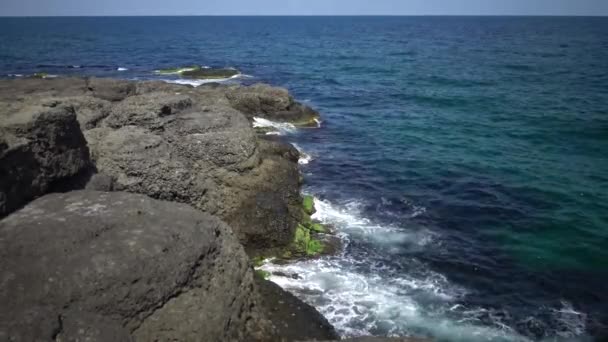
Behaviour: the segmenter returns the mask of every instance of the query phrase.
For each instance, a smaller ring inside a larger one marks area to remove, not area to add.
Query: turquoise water
[[[608,18],[397,17],[162,17],[154,18],[76,18],[0,19],[0,75],[40,72],[145,79],[160,78],[152,71],[164,67],[195,64],[237,68],[252,77],[233,80],[241,83],[266,82],[287,87],[300,100],[309,103],[323,114],[322,128],[291,133],[287,137],[313,158],[303,168],[306,184],[304,190],[318,198],[318,218],[336,226],[347,245],[342,255],[286,266],[303,277],[298,282],[272,277],[276,281],[316,306],[345,335],[416,335],[456,341],[598,340],[608,335],[608,146]]]

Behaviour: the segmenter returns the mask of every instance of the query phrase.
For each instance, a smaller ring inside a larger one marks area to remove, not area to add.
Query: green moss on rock
[[[296,254],[300,255],[313,256],[317,255],[323,251],[323,243],[315,238],[311,232],[310,228],[303,225],[299,224],[296,230],[295,236],[293,244],[293,249]]]
[[[325,227],[322,224],[318,223],[312,223],[309,228],[311,230],[318,233],[326,233],[327,231]]]
[[[313,197],[309,195],[305,195],[303,198],[303,208],[305,212],[309,215],[311,215],[315,213],[314,203],[314,199]]]
[[[50,75],[48,73],[42,72],[37,72],[39,73],[35,73],[31,76],[34,78],[39,78],[41,79],[46,78]]]
[[[265,258],[262,256],[257,256],[253,258],[252,259],[252,263],[254,267],[259,267],[263,265]]]
[[[322,242],[318,240],[312,239],[311,239],[307,247],[306,254],[312,256],[317,255],[323,252],[324,248],[324,246]]]
[[[319,126],[319,122],[320,118],[315,116],[307,119],[289,122],[292,124],[297,127],[304,128],[318,128]]]
[[[235,76],[239,74],[239,70],[224,68],[220,69],[206,68],[198,68],[200,69],[189,70],[181,72],[181,76],[189,78],[204,79],[218,79],[229,78]]]
[[[269,278],[271,274],[264,270],[259,269],[255,270],[256,275],[264,279],[268,279]]]

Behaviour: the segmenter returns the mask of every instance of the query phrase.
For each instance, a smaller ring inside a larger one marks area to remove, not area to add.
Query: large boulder
[[[295,101],[286,89],[282,88],[273,87],[263,84],[258,84],[246,87],[236,87],[229,90],[226,95],[233,107],[247,115],[249,118],[258,117],[281,122],[290,122],[299,126],[316,126],[319,118],[319,114],[311,108]]]
[[[155,200],[142,195],[114,192],[75,191],[63,194],[47,194],[0,221],[0,341],[218,341],[275,340],[272,325],[264,318],[247,256],[228,226],[219,220],[186,205]]]
[[[0,217],[4,216],[31,200],[52,190],[69,187],[74,178],[89,171],[91,166],[86,142],[82,133],[73,107],[50,100],[45,101],[17,102],[0,102]]]
[[[289,244],[293,238],[296,226],[301,217],[297,163],[298,152],[290,146],[279,142],[263,141],[257,136],[244,114],[226,104],[226,97],[216,88],[195,89],[187,87],[169,90],[163,85],[147,82],[138,85],[137,94],[114,103],[108,116],[91,129],[85,131],[85,136],[98,171],[114,178],[114,189],[144,194],[160,199],[187,203],[206,212],[220,217],[234,228],[242,243],[251,249],[261,249]]]
[[[54,121],[49,127],[58,127],[49,130],[39,129],[28,136],[18,135],[12,131],[0,135],[0,154],[36,145],[37,151],[47,149],[56,160],[51,167],[39,159],[24,166],[6,161],[0,166],[13,176],[3,178],[4,186],[11,195],[0,195],[0,203],[7,203],[3,212],[7,213],[34,198],[52,190],[57,178],[68,183],[87,165],[72,150],[85,157],[86,147],[80,131],[84,132],[96,171],[104,174],[102,189],[115,189],[144,194],[159,199],[182,202],[218,216],[231,225],[248,249],[261,249],[288,245],[293,239],[301,214],[297,165],[298,153],[290,146],[278,141],[263,141],[250,126],[254,115],[276,120],[310,122],[318,115],[313,110],[296,102],[285,89],[263,85],[243,86],[210,85],[196,88],[160,82],[137,82],[107,79],[58,79],[32,79],[0,82],[0,100],[5,99],[4,112],[13,114],[34,103],[39,113],[34,120],[36,127],[45,127],[50,118],[65,117]],[[62,140],[70,139],[71,145],[54,147],[50,134],[60,136]],[[11,154],[0,158],[19,158],[23,161],[31,160]],[[87,188],[98,189],[99,177],[93,177],[95,185]],[[12,125],[10,120],[4,120],[2,126]],[[59,121],[64,122],[66,127],[58,128]]]

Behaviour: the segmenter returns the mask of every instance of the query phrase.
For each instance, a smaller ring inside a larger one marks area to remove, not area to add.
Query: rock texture
[[[0,217],[5,216],[34,198],[50,191],[54,188],[63,188],[74,177],[85,172],[91,168],[87,145],[78,123],[73,107],[53,101],[31,101],[27,103],[0,102]]]
[[[287,245],[293,238],[297,224],[301,219],[298,172],[297,167],[298,152],[289,145],[259,138],[252,129],[250,121],[255,115],[278,121],[311,122],[318,114],[313,110],[294,101],[286,90],[265,85],[254,85],[249,87],[212,85],[195,88],[161,82],[133,82],[118,79],[37,79],[0,81],[0,100],[9,112],[35,104],[46,109],[39,117],[49,120],[47,113],[63,111],[70,128],[56,131],[72,138],[71,143],[79,148],[67,157],[70,161],[58,163],[70,169],[42,177],[49,180],[31,194],[17,189],[6,189],[9,185],[3,184],[0,189],[4,193],[25,194],[21,203],[49,191],[47,183],[76,174],[88,165],[80,131],[84,133],[96,171],[105,175],[104,187],[89,186],[90,189],[119,190],[144,194],[159,199],[186,203],[221,218],[233,227],[241,242],[249,249],[254,250]],[[0,141],[15,140],[0,132]],[[7,142],[0,144],[0,151],[7,150]],[[20,203],[11,199],[3,202]],[[75,156],[76,151],[81,154],[80,159]],[[78,121],[80,130],[75,123],[74,116]],[[5,210],[9,212],[19,205]]]
[[[256,283],[262,298],[262,305],[268,314],[268,318],[274,323],[279,336],[285,341],[297,341],[311,339],[311,340],[339,339],[338,335],[334,329],[325,318],[312,307],[304,303],[291,294],[283,290],[277,285],[271,282],[256,277]]]
[[[0,308],[0,341],[14,341],[235,341],[273,339],[271,324],[263,318],[248,259],[227,225],[219,220],[186,205],[154,200],[142,195],[114,192],[75,191],[64,194],[51,194],[38,199],[0,222]]]
[[[265,280],[254,281],[253,270],[242,244],[253,251],[290,245],[303,214],[299,192],[298,153],[291,145],[257,136],[249,121],[257,115],[274,120],[306,122],[316,118],[316,111],[295,102],[285,90],[261,85],[246,87],[212,85],[196,88],[157,82],[135,82],[105,79],[58,79],[0,80],[0,219],[0,267],[0,341],[282,341],[337,338],[332,327],[312,308]]]

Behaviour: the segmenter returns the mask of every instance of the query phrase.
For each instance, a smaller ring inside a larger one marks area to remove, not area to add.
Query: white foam
[[[22,77],[25,75],[21,74],[9,74],[6,76],[13,77]]]
[[[312,159],[311,155],[305,152],[304,151],[300,146],[294,143],[291,144],[299,151],[300,157],[298,160],[298,164],[303,165],[305,165],[309,164]]]
[[[431,243],[437,234],[428,230],[412,229],[404,229],[400,227],[389,226],[375,223],[364,217],[360,214],[359,209],[363,203],[356,201],[352,201],[341,207],[334,205],[328,201],[319,199],[315,197],[314,199],[316,212],[312,216],[312,218],[321,222],[327,224],[337,227],[341,232],[353,237],[368,240],[372,240],[381,246],[387,248],[386,252],[395,253],[401,252],[403,248],[421,248]]]
[[[191,85],[195,87],[202,86],[200,85],[211,83],[220,83],[229,81],[244,77],[243,74],[238,74],[227,78],[201,79],[168,79],[162,80],[168,83],[180,84],[187,85]]]
[[[566,329],[557,333],[562,337],[567,338],[573,338],[577,336],[585,333],[586,327],[587,315],[583,313],[579,312],[575,310],[570,302],[563,300],[561,302],[562,307],[559,309],[553,309],[553,315],[557,321],[559,321]]]
[[[267,134],[271,133],[275,135],[283,135],[293,133],[296,131],[296,127],[290,123],[285,123],[277,122],[262,118],[258,117],[254,117],[253,120],[253,124],[252,124],[254,128],[270,128],[274,129],[274,131],[266,133]]]
[[[505,325],[501,327],[500,322],[491,327],[474,320],[467,320],[468,310],[455,302],[467,293],[465,289],[449,282],[445,276],[431,270],[421,262],[412,259],[401,265],[398,257],[387,265],[386,253],[391,253],[393,246],[412,248],[428,247],[435,238],[434,233],[426,230],[407,230],[375,223],[361,215],[362,202],[356,200],[338,205],[314,197],[316,211],[312,218],[333,226],[346,245],[355,238],[358,243],[365,243],[374,247],[365,254],[352,254],[346,253],[336,256],[328,256],[317,259],[299,261],[286,265],[280,265],[267,262],[260,267],[271,274],[269,279],[317,308],[336,328],[343,337],[371,335],[379,331],[390,336],[403,336],[424,332],[438,339],[467,342],[484,341],[528,341]],[[463,319],[455,319],[447,312],[459,314]],[[289,276],[277,276],[278,272],[289,275],[298,274],[296,278]]]
[[[119,67],[118,66],[117,71],[127,71],[128,69],[129,68]]]
[[[197,70],[197,68],[193,67],[189,68],[183,68],[175,69],[175,71],[168,72],[159,70],[156,70],[153,72],[165,75],[176,75],[180,74],[184,72]]]

